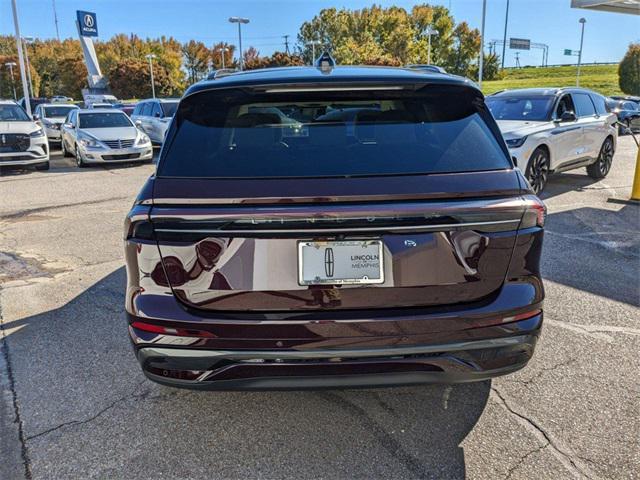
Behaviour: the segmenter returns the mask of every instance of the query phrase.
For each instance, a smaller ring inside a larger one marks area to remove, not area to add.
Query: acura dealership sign
[[[81,11],[77,11],[77,19],[81,35],[89,37],[97,37],[98,35],[96,14],[92,12]]]

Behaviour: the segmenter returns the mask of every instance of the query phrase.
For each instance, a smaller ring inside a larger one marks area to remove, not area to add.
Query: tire
[[[545,148],[539,147],[535,149],[530,158],[526,169],[525,176],[529,182],[535,194],[538,195],[543,191],[547,183],[550,171],[549,153]]]
[[[613,139],[609,136],[604,142],[601,148],[596,162],[586,167],[587,172],[590,177],[594,179],[600,179],[605,178],[611,169],[614,153]]]
[[[71,155],[71,154],[66,148],[65,143],[62,139],[61,142],[61,148],[63,157],[70,157]]]
[[[75,155],[76,163],[79,168],[85,168],[88,166],[82,159],[79,151],[77,146],[76,145],[75,151]]]
[[[35,168],[38,171],[46,171],[50,169],[50,162],[49,161],[39,164],[36,165]]]

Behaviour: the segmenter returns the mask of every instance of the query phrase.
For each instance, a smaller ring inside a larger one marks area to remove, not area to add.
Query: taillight
[[[201,337],[212,338],[216,336],[213,333],[201,330],[182,328],[165,327],[160,325],[147,323],[138,321],[133,321],[130,326],[135,329],[141,330],[147,332],[168,335],[190,337]]]
[[[537,197],[532,195],[525,197],[525,211],[523,215],[520,227],[522,229],[534,227],[543,227],[546,219],[546,205]]]
[[[130,223],[127,235],[127,239],[138,240],[153,240],[153,228],[151,222],[145,220],[140,221],[135,221]]]

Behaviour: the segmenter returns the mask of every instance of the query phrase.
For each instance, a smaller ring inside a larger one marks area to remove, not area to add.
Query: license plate
[[[300,285],[335,284],[378,284],[384,282],[383,256],[383,243],[378,240],[365,240],[363,241],[304,241],[298,242],[298,273]]]

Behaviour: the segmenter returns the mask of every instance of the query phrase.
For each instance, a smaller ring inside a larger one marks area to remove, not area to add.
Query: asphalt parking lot
[[[390,389],[231,393],[193,392],[162,387],[144,379],[130,347],[123,315],[124,269],[122,255],[122,221],[144,179],[155,169],[153,165],[79,169],[56,152],[50,172],[5,171],[0,178],[0,306],[2,318],[2,353],[0,363],[0,478],[7,478],[442,478],[640,478],[640,206],[617,202],[630,196],[636,148],[631,138],[621,137],[610,176],[597,183],[580,170],[553,177],[543,196],[549,210],[542,268],[546,282],[545,327],[534,358],[525,370],[493,381],[448,387],[436,385]]]

